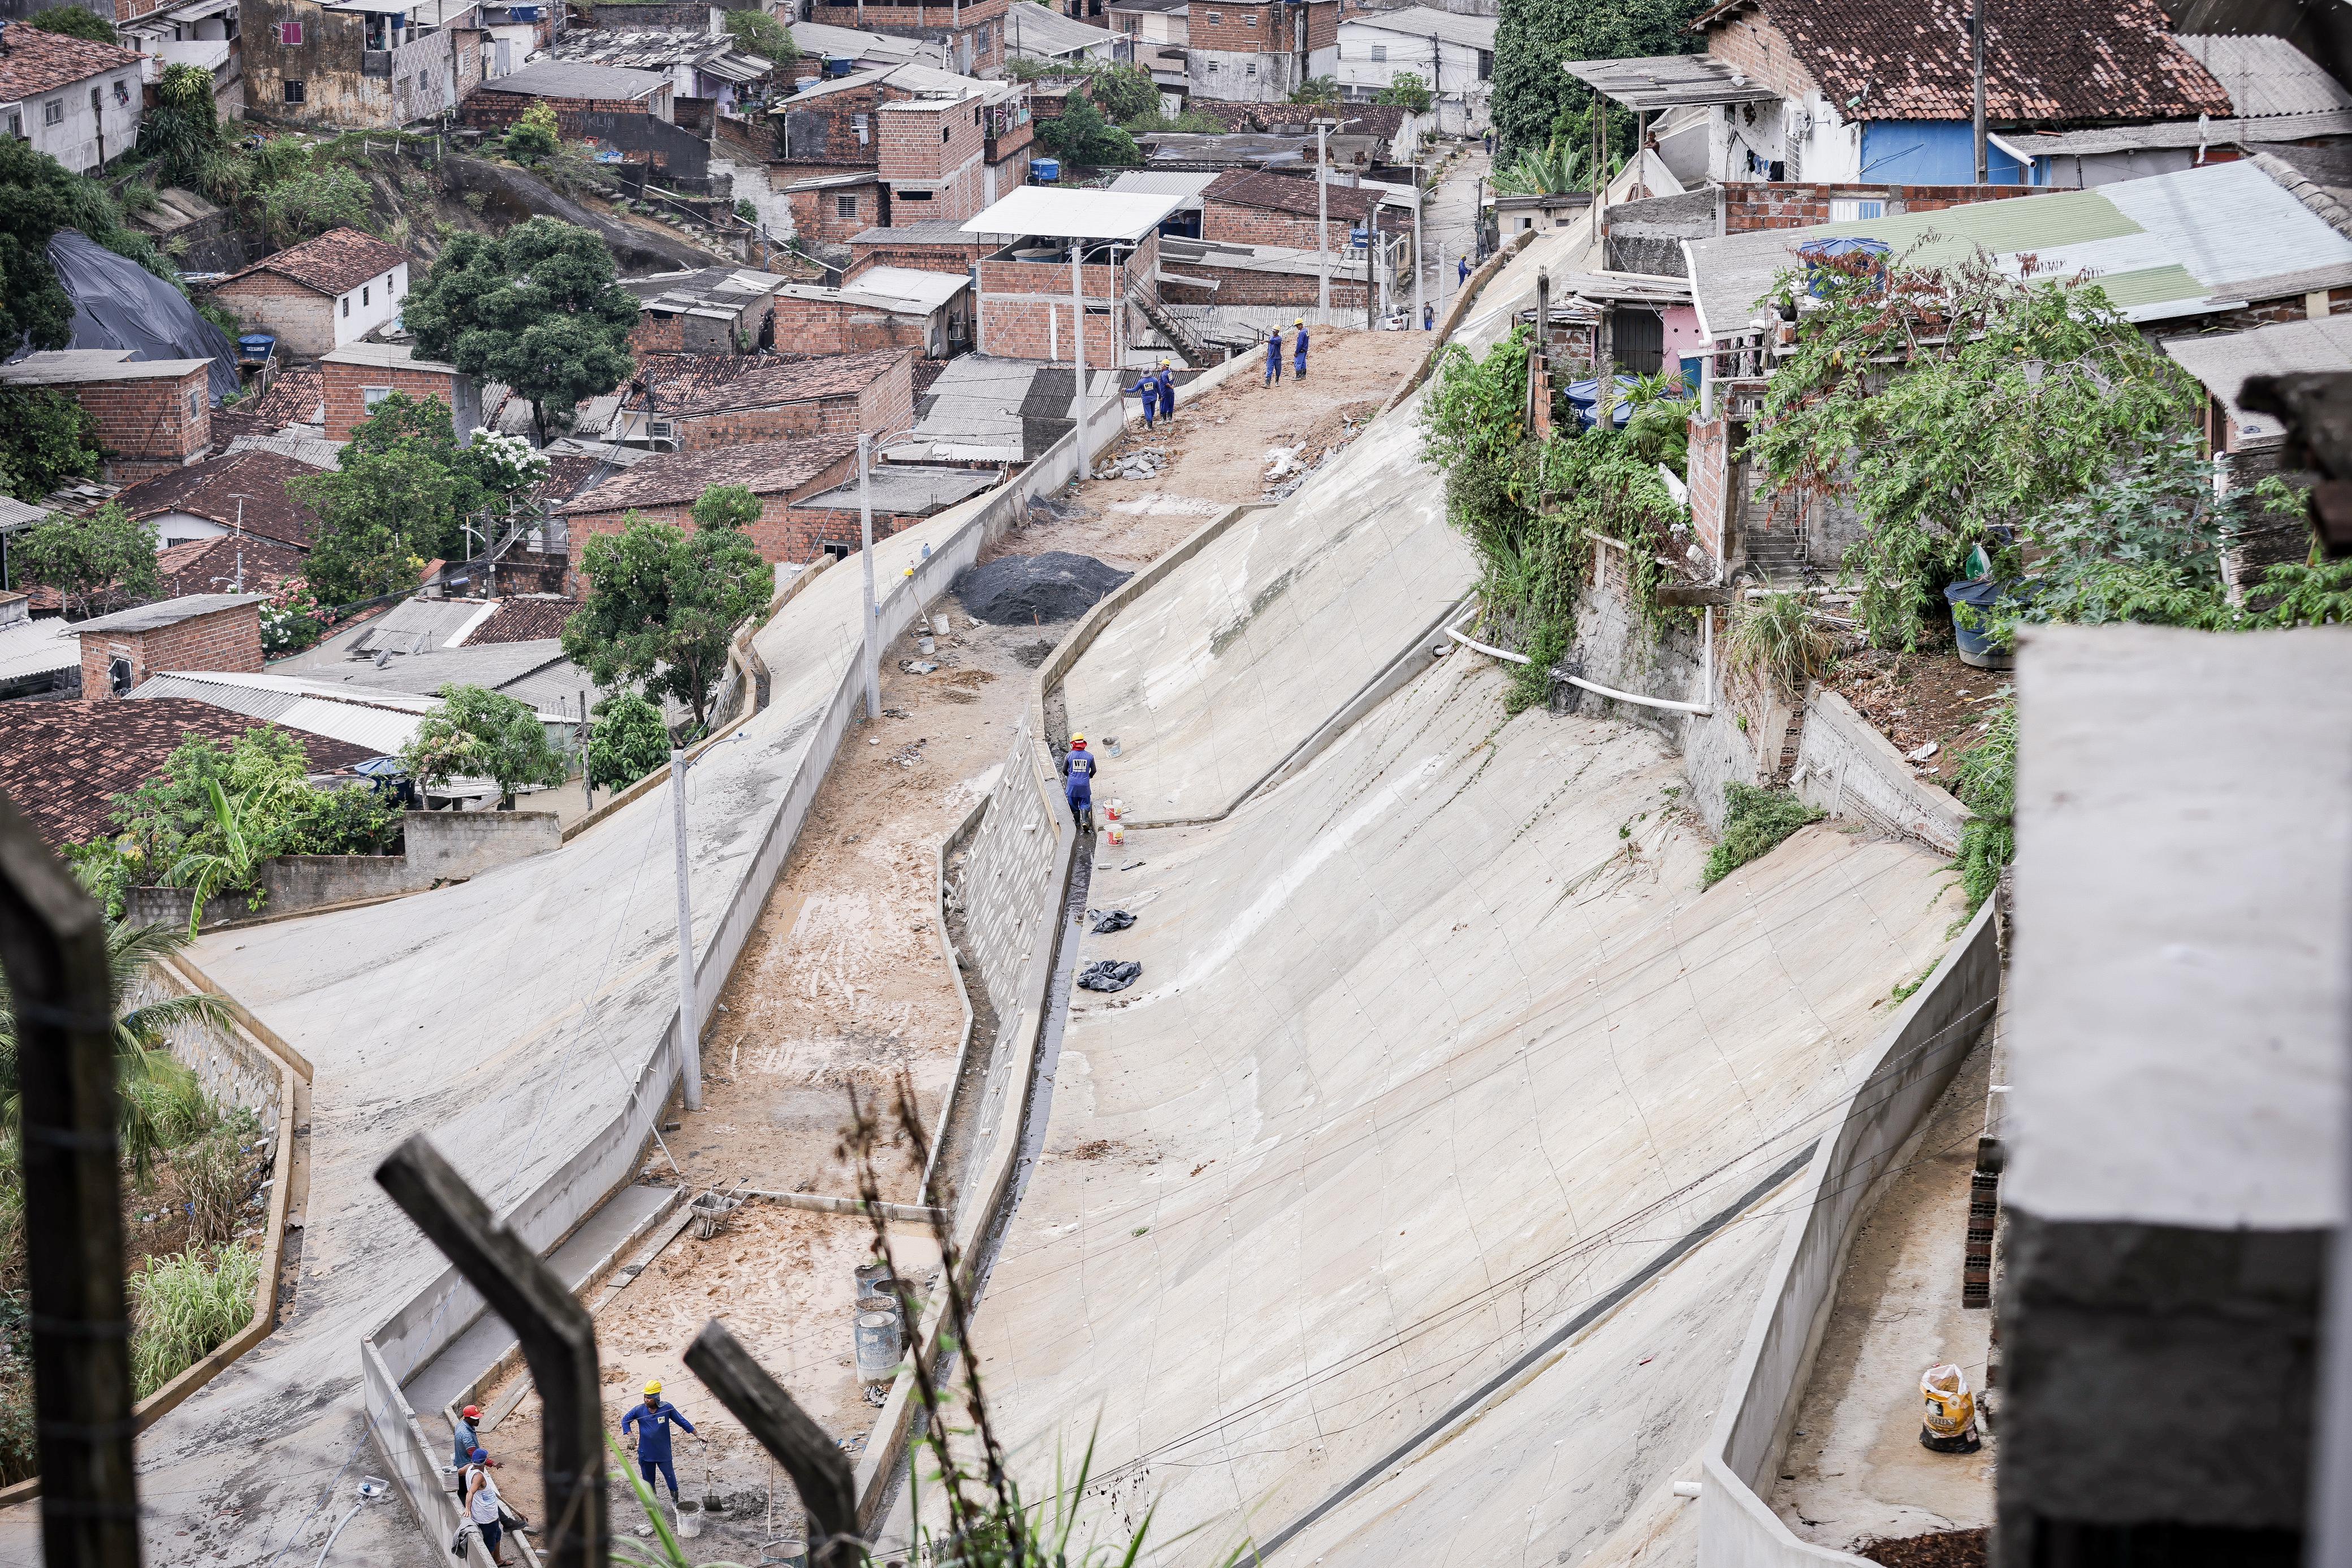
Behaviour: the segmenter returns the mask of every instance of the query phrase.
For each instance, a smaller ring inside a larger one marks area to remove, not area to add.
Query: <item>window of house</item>
[[[278,26],[281,47],[299,47],[304,43],[304,25],[300,20],[280,22]]]
[[[23,118],[21,112],[10,112],[7,117],[7,133],[11,138],[22,139],[24,135],[23,127]]]
[[[941,139],[943,143],[950,141],[951,133],[948,127],[941,126]]]
[[[304,103],[306,96],[306,85],[304,81],[296,79],[287,79],[282,82],[282,101],[290,104]]]
[[[341,298],[341,315],[347,319],[351,314],[352,300],[348,295]]]
[[[1493,50],[1481,49],[1477,51],[1478,60],[1478,80],[1490,80],[1493,75],[1495,55]]]
[[[862,146],[868,141],[868,117],[863,113],[853,114],[853,128],[859,142]]]
[[[101,113],[101,96],[100,89],[93,87],[89,89],[89,107],[93,117]]]
[[[118,104],[128,104],[130,100],[130,89],[128,78],[116,79],[113,85],[115,98]]]
[[[58,125],[62,123],[64,117],[62,99],[47,100],[43,107],[45,125]]]
[[[198,392],[191,392],[187,398],[187,417],[192,422],[198,417],[205,393]]]
[[[1219,26],[1222,22],[1222,13],[1213,10],[1207,12],[1207,21],[1209,26]]]
[[[390,387],[362,387],[363,408],[372,411],[393,395],[394,389]]]
[[[1370,59],[1376,63],[1384,63],[1387,59],[1387,47],[1383,45],[1375,44],[1370,47]]]
[[[1218,62],[1213,59],[1206,62],[1206,73],[1212,75],[1218,74]]]
[[[1830,222],[1849,222],[1882,218],[1885,214],[1885,202],[1881,200],[1846,199],[1833,199],[1830,204]]]
[[[821,541],[819,547],[823,555],[836,560],[846,559],[856,549],[848,543],[826,540]]]
[[[1258,75],[1258,67],[1254,63],[1249,63],[1244,66],[1245,78],[1254,78]]]
[[[857,197],[853,194],[843,194],[836,197],[836,216],[843,218],[855,218],[857,214]]]

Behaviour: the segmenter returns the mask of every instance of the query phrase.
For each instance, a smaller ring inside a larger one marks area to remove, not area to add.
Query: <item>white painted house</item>
[[[277,333],[287,350],[300,357],[317,357],[359,340],[396,317],[409,289],[409,263],[404,252],[359,230],[340,227],[255,263],[214,285],[209,298],[236,313],[243,329]]]
[[[142,105],[140,55],[128,48],[42,31],[17,22],[0,26],[0,128],[76,172],[86,172],[121,158],[135,146]]]
[[[1404,72],[1418,76],[1433,90],[1436,131],[1444,135],[1476,136],[1489,129],[1497,18],[1414,7],[1344,16],[1338,26],[1336,48],[1310,56],[1309,74],[1333,76],[1350,102],[1373,99]]]

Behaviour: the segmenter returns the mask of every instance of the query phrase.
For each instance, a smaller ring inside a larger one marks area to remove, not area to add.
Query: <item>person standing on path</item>
[[[1423,309],[1423,330],[1428,331],[1434,331],[1434,304],[1424,303]]]
[[[1163,358],[1160,361],[1157,374],[1156,382],[1160,413],[1162,420],[1172,427],[1172,423],[1176,403],[1176,396],[1170,360]]]
[[[1091,788],[1096,766],[1095,759],[1088,751],[1086,737],[1082,733],[1073,735],[1069,748],[1062,758],[1059,768],[1066,783],[1066,795],[1075,818],[1083,831],[1091,829]]]
[[[1267,343],[1265,386],[1269,387],[1279,382],[1282,376],[1282,330],[1277,325],[1271,332]]]
[[[631,1427],[635,1426],[635,1444],[640,1473],[649,1490],[657,1471],[666,1482],[674,1506],[678,1501],[679,1489],[674,1469],[669,1426],[674,1423],[694,1436],[695,1428],[677,1408],[662,1399],[662,1385],[657,1379],[644,1385],[644,1401],[631,1408],[620,1421],[624,1438],[631,1437]]]
[[[473,1456],[478,1446],[478,1425],[481,1415],[478,1406],[468,1404],[462,1410],[459,1421],[454,1430],[453,1461],[454,1492],[463,1501],[466,1490],[466,1469],[473,1460]]]
[[[1153,428],[1160,403],[1160,383],[1154,375],[1146,371],[1135,386],[1123,389],[1124,394],[1138,395],[1140,399],[1147,433]]]
[[[1457,258],[1457,288],[1465,285],[1472,269],[1467,254]]]
[[[1297,381],[1303,383],[1307,372],[1309,338],[1303,318],[1299,317],[1294,323],[1297,332],[1295,354],[1295,374]]]
[[[486,1551],[500,1568],[507,1568],[509,1560],[499,1552],[503,1533],[499,1496],[496,1486],[488,1474],[488,1456],[483,1448],[471,1449],[469,1465],[465,1473],[466,1518],[477,1528]]]

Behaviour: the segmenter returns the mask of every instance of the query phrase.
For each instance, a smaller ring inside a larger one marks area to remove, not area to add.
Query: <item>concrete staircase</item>
[[[1139,290],[1131,292],[1129,298],[1142,311],[1148,320],[1168,340],[1189,368],[1201,369],[1218,363],[1221,359],[1163,308],[1160,301]]]
[[[1770,582],[1795,581],[1805,578],[1810,563],[1802,533],[1765,528],[1749,531],[1745,541],[1746,562]]]

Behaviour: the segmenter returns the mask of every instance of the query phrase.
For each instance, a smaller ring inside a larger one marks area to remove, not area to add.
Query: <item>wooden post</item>
[[[136,1568],[142,1559],[136,1484],[132,1464],[133,1406],[121,1204],[111,991],[102,913],[4,796],[0,798],[0,967],[5,967],[17,1034],[27,1291],[33,1352],[36,1448],[40,1471],[41,1562],[48,1568]]]
[[[809,1416],[719,1322],[712,1319],[684,1354],[685,1364],[782,1465],[793,1479],[811,1522],[810,1568],[856,1568],[865,1557],[865,1543],[856,1532],[855,1474],[838,1444]]]

